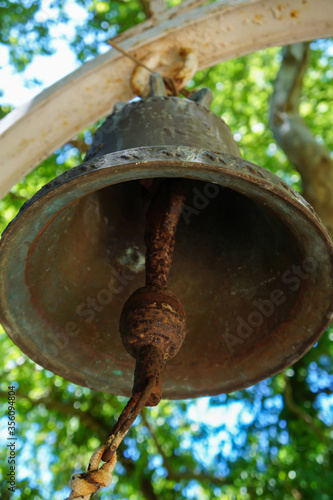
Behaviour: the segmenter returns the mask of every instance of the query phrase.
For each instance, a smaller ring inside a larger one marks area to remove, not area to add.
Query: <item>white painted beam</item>
[[[140,59],[156,51],[162,54],[176,47],[191,48],[196,52],[200,69],[212,66],[216,63],[273,46],[333,36],[333,0],[327,0],[249,0],[223,0],[205,6],[195,7],[202,2],[187,0],[184,7],[176,17],[173,9],[161,13],[156,26],[149,20],[123,34],[116,41],[123,40],[122,47]],[[89,62],[1,120],[0,129],[0,198],[6,194],[10,189],[44,159],[82,130],[110,112],[115,102],[131,99],[130,77],[135,65],[131,60],[112,50]]]

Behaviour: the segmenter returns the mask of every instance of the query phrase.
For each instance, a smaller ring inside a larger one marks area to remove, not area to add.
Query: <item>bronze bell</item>
[[[119,321],[125,302],[145,281],[145,241],[146,213],[152,199],[157,203],[172,179],[183,179],[187,194],[179,218],[168,286],[180,301],[186,313],[187,331],[185,340],[177,354],[166,362],[163,377],[163,398],[176,399],[226,393],[252,385],[292,364],[311,348],[328,325],[333,312],[333,247],[329,236],[310,205],[287,184],[268,171],[243,159],[227,125],[205,106],[206,93],[202,90],[189,99],[156,94],[153,78],[151,96],[131,103],[118,105],[96,133],[85,162],[51,181],[26,203],[4,233],[0,248],[0,319],[8,335],[31,358],[44,367],[74,383],[114,394],[130,395],[135,361],[125,350],[119,332]]]

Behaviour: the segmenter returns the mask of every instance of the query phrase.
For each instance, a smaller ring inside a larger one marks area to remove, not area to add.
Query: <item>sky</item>
[[[50,27],[50,34],[53,39],[53,46],[55,53],[50,56],[35,56],[33,62],[26,67],[25,71],[18,73],[10,66],[9,61],[8,50],[6,46],[0,44],[0,76],[1,88],[4,92],[0,102],[17,107],[39,94],[43,90],[73,71],[81,64],[77,59],[74,53],[69,47],[68,40],[74,36],[75,26],[84,23],[87,18],[87,12],[81,7],[69,0],[65,9],[73,21],[67,24],[59,23]],[[36,14],[36,20],[41,22],[48,19],[54,19],[56,15],[55,9],[50,8],[51,0],[43,0],[43,9]],[[42,84],[34,85],[29,83],[36,79]]]
[[[34,60],[23,73],[18,73],[8,64],[8,53],[7,48],[0,45],[0,59],[4,66],[0,71],[0,79],[2,88],[4,92],[1,99],[2,103],[11,105],[17,107],[39,94],[43,90],[76,69],[80,65],[73,52],[67,46],[65,41],[59,40],[57,44],[57,50],[55,54],[51,56],[36,56]],[[26,82],[37,78],[41,83],[41,85],[26,86]]]

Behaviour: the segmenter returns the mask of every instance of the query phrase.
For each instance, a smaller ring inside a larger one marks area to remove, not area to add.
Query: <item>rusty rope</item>
[[[111,39],[107,43],[113,48],[136,63],[137,65],[142,67],[148,71],[153,75],[154,71],[141,61],[128,52],[122,48]],[[170,92],[171,96],[179,96],[179,93],[183,94],[186,98],[192,93],[184,89],[179,90],[175,81],[173,78],[165,76],[166,77],[162,77],[166,87]]]
[[[107,43],[115,49],[130,59],[138,65],[142,66],[145,69],[151,73],[155,72],[151,69],[141,61],[123,49],[117,44],[112,40],[109,40]]]
[[[92,494],[97,491],[110,485],[112,480],[112,473],[117,461],[116,452],[120,444],[144,406],[150,395],[156,383],[154,376],[147,378],[147,382],[145,387],[141,393],[135,394],[131,397],[106,441],[106,443],[98,448],[93,454],[90,460],[86,472],[73,475],[70,482],[71,491],[70,496],[65,500],[89,500]],[[106,462],[99,468],[101,461]]]

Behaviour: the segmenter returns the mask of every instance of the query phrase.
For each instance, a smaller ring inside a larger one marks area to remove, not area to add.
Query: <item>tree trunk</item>
[[[314,208],[324,224],[333,236],[333,162],[329,155],[329,151],[322,145],[318,143],[299,113],[298,107],[302,89],[303,80],[307,65],[309,50],[309,42],[305,43],[298,43],[284,47],[282,52],[283,58],[275,83],[270,110],[270,126],[277,142],[300,174],[303,182],[303,196]]]

